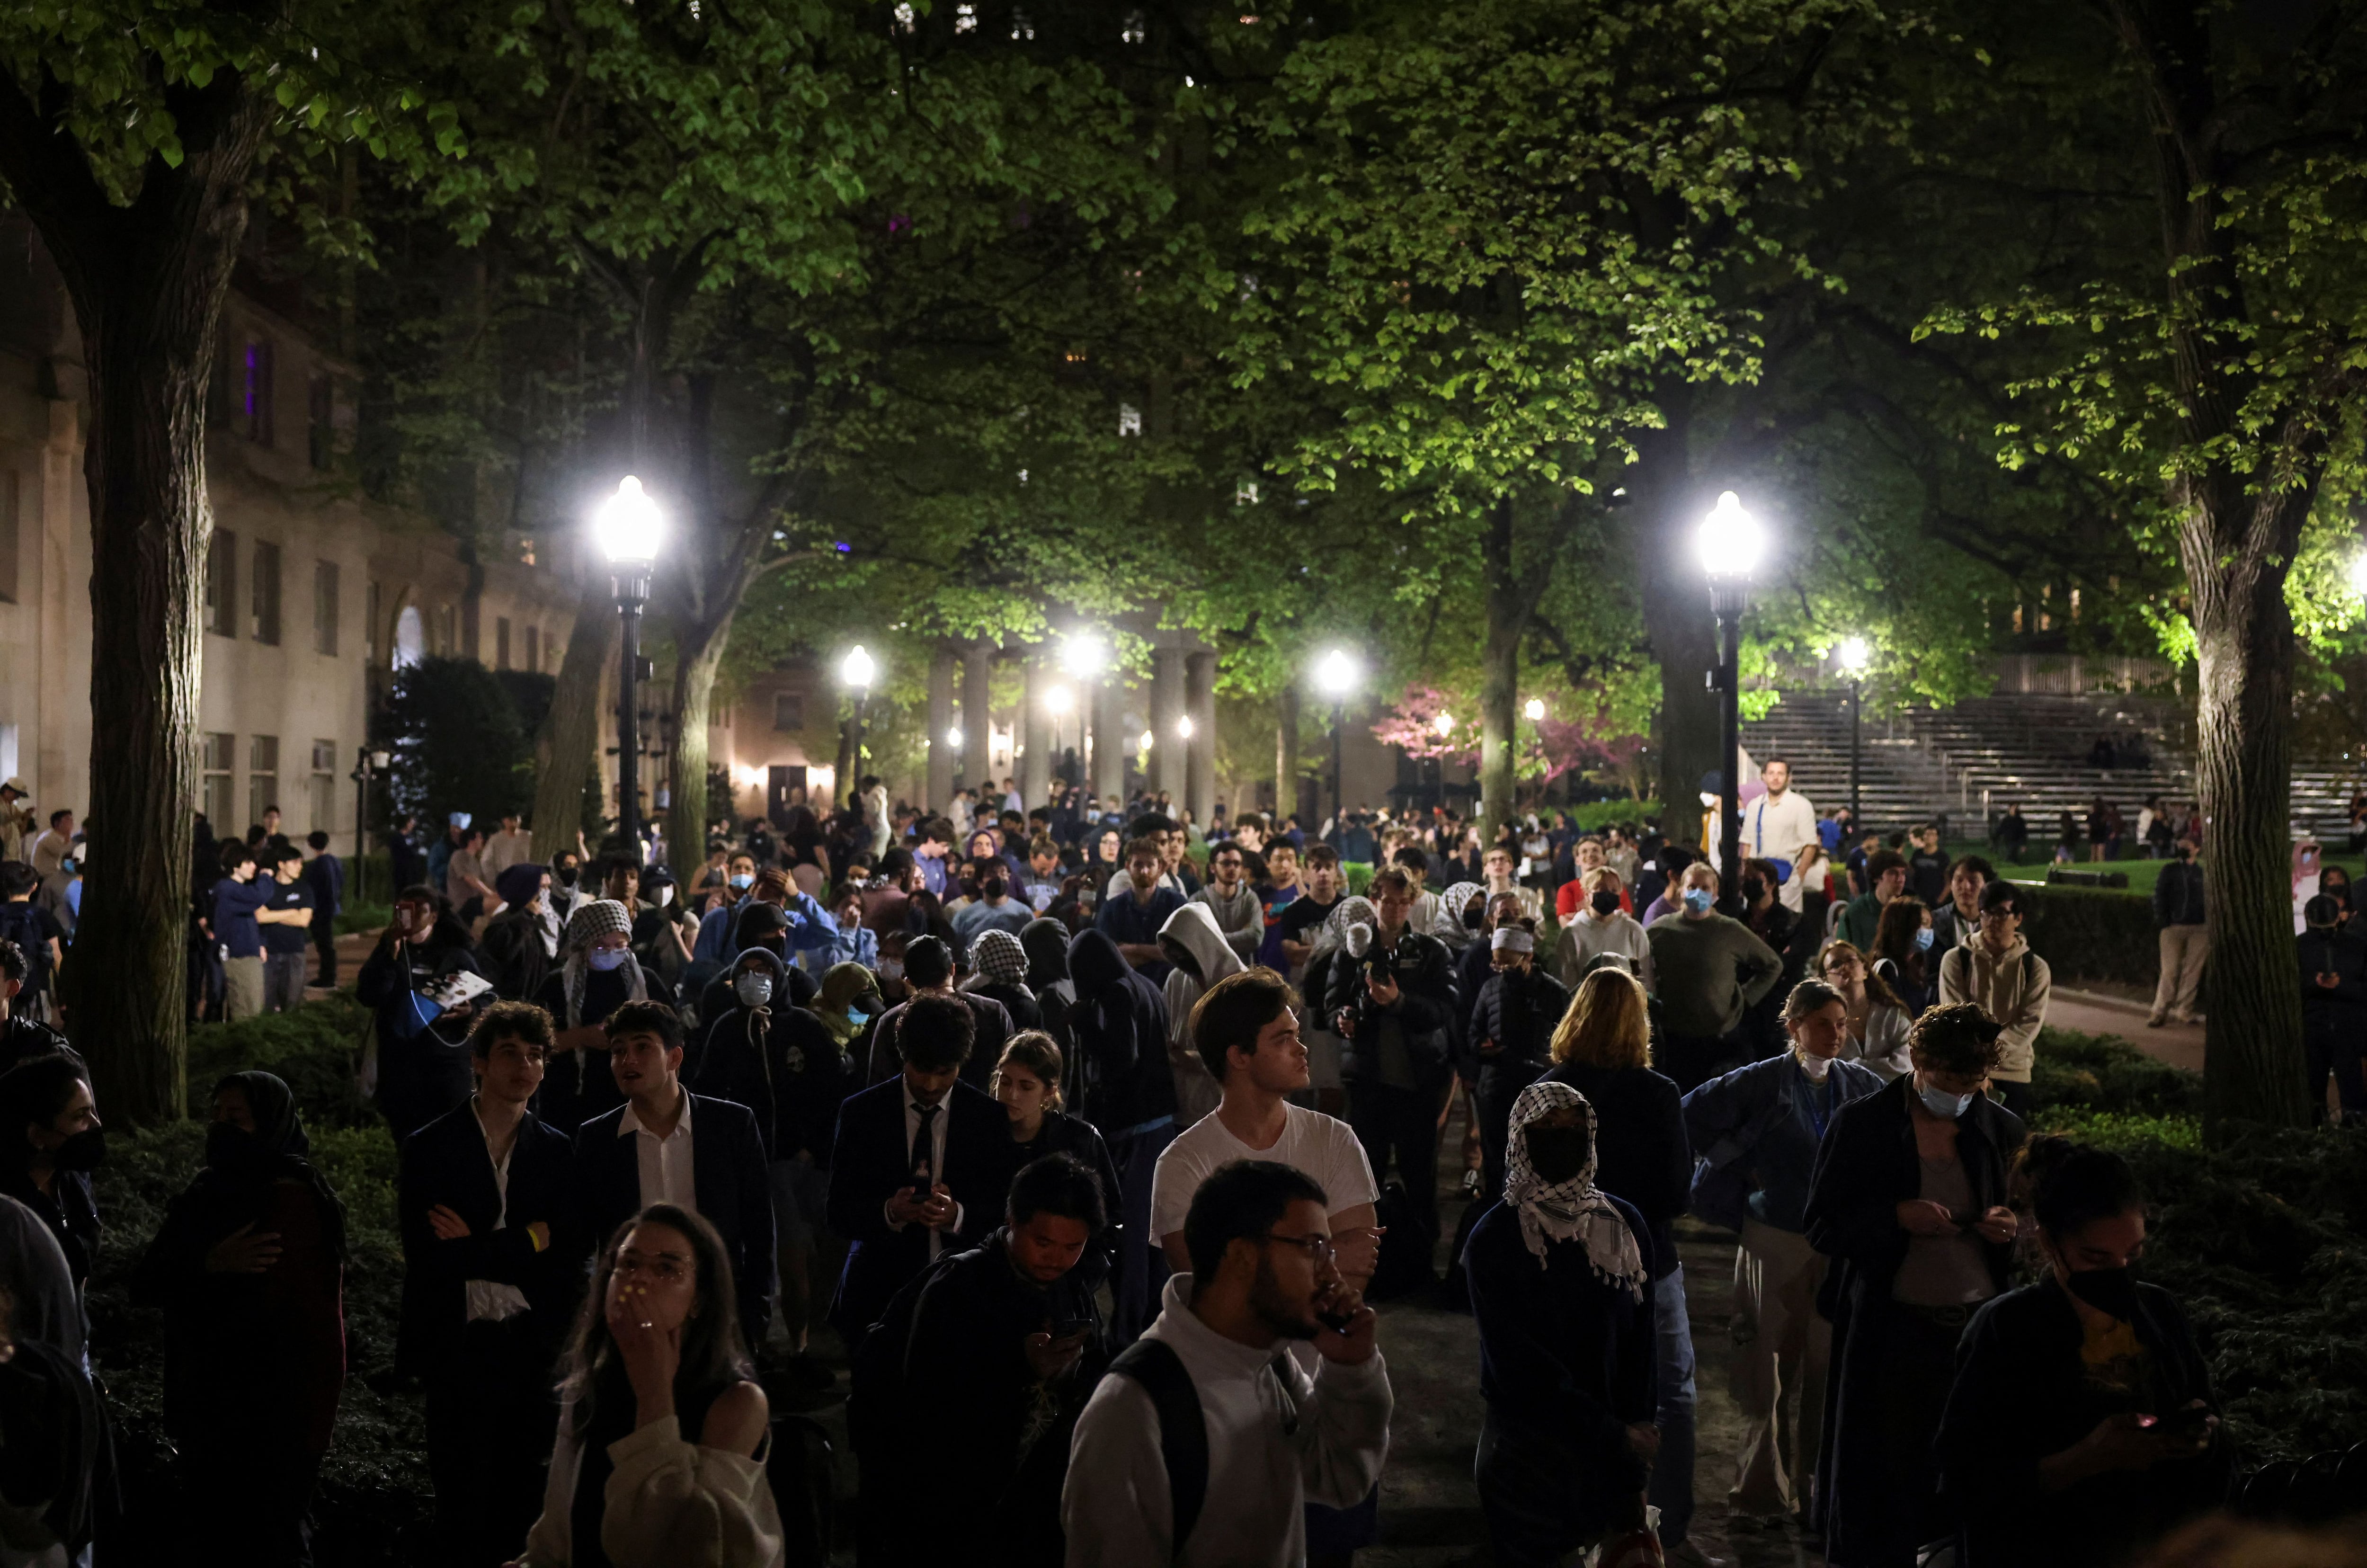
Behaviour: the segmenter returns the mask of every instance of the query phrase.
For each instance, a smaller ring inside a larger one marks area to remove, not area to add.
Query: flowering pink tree
[[[1514,754],[1516,777],[1541,787],[1573,770],[1627,767],[1647,743],[1643,735],[1614,731],[1597,714],[1571,722],[1549,715],[1542,720],[1520,720]],[[1371,730],[1376,738],[1419,760],[1436,759],[1462,766],[1478,766],[1479,732],[1477,698],[1428,686],[1411,686]]]

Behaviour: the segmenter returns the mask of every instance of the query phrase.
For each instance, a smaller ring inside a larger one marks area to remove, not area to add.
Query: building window
[[[17,602],[18,591],[19,528],[19,476],[14,469],[0,469],[0,602]]]
[[[791,692],[776,692],[774,697],[774,729],[783,732],[797,732],[804,729],[803,694]]]
[[[259,825],[267,808],[277,805],[279,788],[277,775],[278,759],[277,737],[255,734],[250,740],[248,794],[248,823]]]
[[[316,564],[314,582],[314,641],[316,653],[325,657],[335,657],[338,652],[339,606],[339,566],[335,562],[319,561]]]
[[[254,545],[251,617],[253,641],[275,646],[281,641],[280,602],[280,546],[259,540]]]
[[[267,447],[273,444],[273,404],[274,349],[270,339],[256,336],[246,339],[243,367],[242,410],[247,439]]]
[[[495,668],[500,671],[511,668],[511,622],[507,618],[500,617],[496,619],[495,636]]]
[[[325,371],[315,370],[308,381],[308,451],[311,466],[317,471],[331,468],[334,454],[334,404],[333,382]]]
[[[529,624],[524,628],[524,668],[530,673],[540,673],[539,627]]]
[[[311,748],[311,773],[309,780],[309,830],[327,833],[336,831],[334,823],[336,743],[333,740],[314,739]]]
[[[380,624],[381,608],[381,587],[375,580],[366,583],[366,622],[365,656],[366,664],[375,668],[378,662],[377,632]]]
[[[216,528],[210,540],[205,584],[206,631],[230,638],[237,635],[235,601],[236,537],[232,531]]]
[[[243,837],[243,828],[235,824],[235,755],[234,735],[225,733],[205,733],[202,742],[202,806],[218,839]]]

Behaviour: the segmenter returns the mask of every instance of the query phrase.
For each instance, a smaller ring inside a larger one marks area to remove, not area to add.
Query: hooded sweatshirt
[[[768,948],[750,948],[735,958],[725,982],[733,987],[733,1006],[717,1015],[702,1039],[696,1059],[685,1062],[684,1081],[693,1092],[742,1104],[754,1115],[768,1159],[778,1161],[807,1153],[817,1167],[829,1165],[832,1131],[840,1102],[850,1089],[844,1055],[821,1019],[789,1001],[789,977],[783,959]],[[770,999],[753,1007],[738,999],[735,984],[743,964],[758,962],[772,983]]]
[[[1215,1110],[1222,1092],[1190,1040],[1191,1009],[1203,994],[1218,981],[1244,971],[1247,966],[1235,947],[1219,930],[1219,923],[1211,906],[1195,901],[1177,910],[1161,928],[1159,940],[1174,963],[1161,992],[1169,1021],[1168,1053],[1175,1085],[1177,1123],[1184,1126]]]
[[[1210,882],[1192,896],[1191,903],[1204,907],[1213,917],[1215,927],[1244,966],[1254,960],[1257,949],[1263,937],[1263,907],[1253,888],[1244,879],[1229,898]],[[1174,927],[1172,918],[1161,933]]]
[[[1067,956],[1076,995],[1069,1019],[1079,1087],[1077,1112],[1113,1142],[1131,1132],[1172,1120],[1176,1108],[1175,1087],[1166,1049],[1169,1030],[1166,1007],[1158,989],[1129,966],[1108,934],[1090,927],[1073,937]]]
[[[2032,1077],[2035,1040],[2044,1020],[2051,984],[2049,967],[2030,949],[2026,940],[2019,935],[2002,955],[1996,952],[1980,937],[1945,950],[1941,961],[1940,1002],[1944,1005],[1973,1001],[2004,1027],[1999,1039],[2001,1056],[1990,1077],[2002,1082],[2028,1083]]]

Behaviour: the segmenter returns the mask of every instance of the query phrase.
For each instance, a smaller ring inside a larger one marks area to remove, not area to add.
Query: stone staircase
[[[1870,710],[1862,734],[1862,794],[1863,822],[1885,832],[1945,813],[1951,839],[1984,838],[1987,823],[2010,804],[2020,804],[2034,846],[2052,843],[2061,812],[2084,815],[2100,795],[2113,801],[2132,823],[2146,796],[2157,794],[2175,803],[2194,799],[2191,756],[2183,744],[2187,712],[2174,701],[2122,692],[2017,693],[1968,699],[1945,710],[1914,709],[1891,714]],[[1743,725],[1743,744],[1755,760],[1779,754],[1792,758],[1795,786],[1821,810],[1849,801],[1850,699],[1845,688],[1790,687],[1764,719]],[[2305,760],[2293,770],[2293,817],[2295,829],[2331,838],[2345,833],[2347,802],[2363,777],[2356,763]],[[2090,765],[2089,752],[2101,733],[2119,744],[2141,735],[2149,754],[2146,766],[2100,769]]]

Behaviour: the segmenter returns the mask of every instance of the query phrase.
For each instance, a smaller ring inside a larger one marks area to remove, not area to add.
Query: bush
[[[2123,892],[2048,885],[2019,884],[2026,907],[2023,935],[2058,980],[2086,979],[2151,987],[2157,976],[2158,948],[2148,898]]]
[[[288,1082],[309,1130],[378,1126],[378,1116],[359,1094],[354,1072],[369,1013],[345,989],[334,995],[285,1013],[195,1028],[190,1033],[187,1074],[190,1113],[201,1120],[210,1115],[213,1085],[227,1074],[254,1068],[273,1073]]]
[[[538,718],[549,703],[549,676],[489,670],[472,658],[428,657],[397,669],[374,736],[390,745],[395,758],[386,776],[392,812],[435,820],[454,810],[469,811],[491,828],[501,815],[528,812],[536,785],[529,713]]]
[[[2040,1031],[2031,1085],[2033,1101],[2043,1112],[2063,1109],[2091,1117],[2101,1115],[2179,1119],[2199,1119],[2203,1104],[2201,1075],[2166,1063],[2121,1040],[2049,1028]]]
[[[1585,832],[1598,832],[1614,825],[1639,825],[1648,819],[1658,819],[1663,809],[1659,801],[1624,799],[1591,801],[1553,809],[1567,812],[1574,827]],[[1541,810],[1540,816],[1548,815]]]

